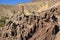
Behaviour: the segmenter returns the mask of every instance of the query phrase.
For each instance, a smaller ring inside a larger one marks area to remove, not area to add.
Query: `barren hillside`
[[[0,5],[1,10],[0,8],[0,14],[3,15],[4,13],[4,17],[6,12],[6,17],[8,13],[8,18],[9,18],[7,22],[5,23],[4,27],[0,28],[0,40],[59,40],[60,38],[60,1],[52,1],[54,2],[48,1],[46,0],[46,2],[42,1],[36,2],[36,1],[28,3],[19,4],[14,6],[10,6],[6,5],[8,6],[4,5]]]

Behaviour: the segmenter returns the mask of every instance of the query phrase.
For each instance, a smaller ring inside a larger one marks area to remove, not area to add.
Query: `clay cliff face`
[[[29,6],[29,7],[28,6],[28,4],[26,5],[27,4],[22,5],[24,4],[18,5],[20,9],[21,8],[19,13],[21,14],[14,14],[5,25],[4,27],[0,29],[0,40],[55,40],[56,39],[56,35],[59,33],[60,29],[60,3],[55,3],[57,4],[54,4],[51,6],[45,9],[44,6],[42,9],[44,8],[44,10],[41,11],[39,8],[37,12],[36,10],[34,11],[35,10],[31,11],[32,9],[33,8]],[[28,12],[27,9],[26,7],[27,7],[30,8],[31,8]],[[33,9],[35,9],[34,7]]]

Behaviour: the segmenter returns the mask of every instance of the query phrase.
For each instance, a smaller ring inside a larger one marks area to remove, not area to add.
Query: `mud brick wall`
[[[22,13],[21,15],[17,16],[17,15],[12,18],[7,22],[9,23],[6,23],[5,28],[4,26],[1,30],[0,28],[0,40],[54,40],[56,35],[59,31],[59,25],[60,27],[59,20],[60,16],[59,18],[60,14],[60,7],[59,9],[60,6],[56,6],[58,7],[55,7],[45,11],[38,13],[40,12],[31,12],[31,15],[26,15]]]

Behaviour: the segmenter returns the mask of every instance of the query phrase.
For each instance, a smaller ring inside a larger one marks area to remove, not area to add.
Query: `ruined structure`
[[[24,11],[21,11],[23,12],[19,15],[16,14],[11,18],[9,20],[5,25],[4,27],[0,29],[0,40],[55,40],[56,36],[56,35],[59,31],[60,21],[60,5],[56,5],[58,6],[54,6],[51,8],[41,12],[31,12],[31,14],[27,15],[25,15]],[[24,10],[24,6],[23,9],[22,10]]]

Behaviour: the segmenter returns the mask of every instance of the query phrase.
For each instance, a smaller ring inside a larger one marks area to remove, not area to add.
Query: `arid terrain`
[[[43,0],[37,0],[39,1],[35,0],[34,0],[31,2],[18,4],[16,5],[0,5],[0,40],[60,40],[60,1],[58,0],[51,0],[53,1],[49,0],[45,0],[41,1]]]

